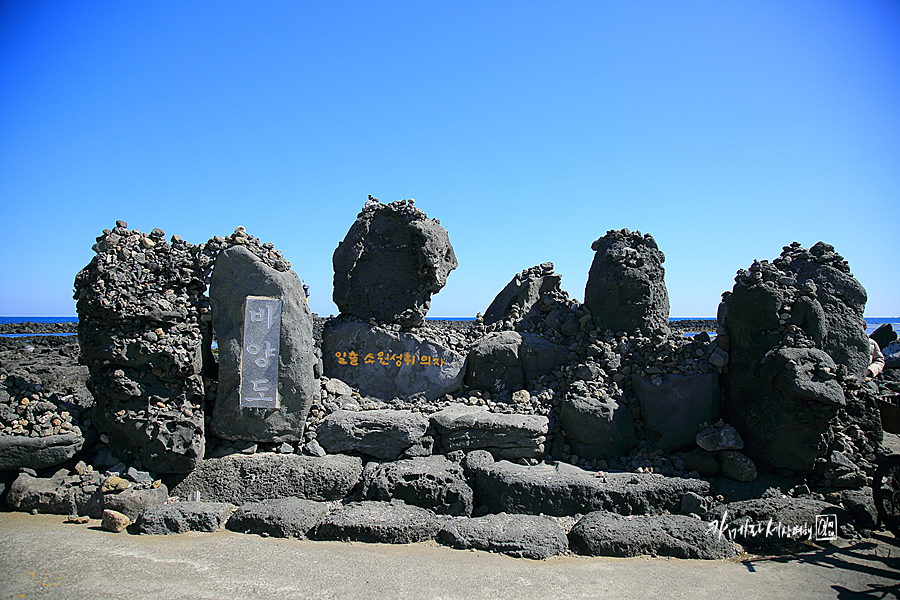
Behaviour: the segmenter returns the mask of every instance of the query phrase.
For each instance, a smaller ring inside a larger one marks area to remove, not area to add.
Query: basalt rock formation
[[[593,242],[591,247],[596,253],[591,266],[585,290],[585,305],[591,310],[596,327],[615,331],[633,332],[640,330],[645,333],[668,333],[669,302],[664,280],[664,256],[651,235],[623,229],[608,231],[606,235]]]
[[[341,312],[365,320],[373,319],[409,327],[421,324],[429,309],[432,294],[438,293],[446,283],[449,272],[457,267],[458,263],[447,233],[437,220],[429,219],[424,212],[414,206],[412,200],[402,200],[383,205],[371,196],[333,255],[334,275],[333,300]]]
[[[211,428],[220,437],[235,440],[250,440],[260,442],[287,442],[301,439],[306,418],[314,398],[319,392],[313,370],[317,361],[312,330],[312,320],[300,279],[287,265],[273,266],[252,251],[247,244],[237,244],[218,253],[210,284],[210,301],[219,352],[219,381]],[[280,399],[277,408],[260,408],[243,406],[241,402],[241,363],[253,358],[248,352],[247,344],[242,342],[245,300],[249,295],[281,300],[277,380],[263,386],[271,389],[266,394]],[[245,234],[235,239],[250,238]]]
[[[538,304],[544,294],[553,290],[560,291],[561,275],[554,273],[553,263],[549,262],[523,270],[513,278],[504,289],[499,292],[485,312],[482,320],[487,325],[510,318],[516,320],[533,318],[541,314]]]
[[[74,297],[77,301],[79,343],[90,372],[88,386],[95,398],[94,425],[107,436],[112,450],[121,458],[140,462],[145,468],[161,472],[189,472],[204,455],[204,408],[203,349],[209,347],[209,328],[201,316],[208,312],[204,283],[198,261],[202,249],[173,236],[169,244],[160,228],[148,233],[128,230],[125,221],[118,221],[114,230],[104,230],[94,247],[97,256],[76,276]]]
[[[830,245],[820,242],[807,251],[794,241],[775,261],[755,261],[749,270],[738,271],[732,293],[725,293],[719,312],[720,326],[719,347],[730,346],[724,410],[726,420],[736,427],[746,444],[744,453],[765,466],[785,468],[810,473],[836,445],[865,465],[872,459],[873,448],[881,442],[882,430],[872,391],[863,381],[868,359],[868,342],[863,315],[867,292],[851,274],[846,261]],[[863,434],[857,441],[846,437],[842,432],[854,424]]]

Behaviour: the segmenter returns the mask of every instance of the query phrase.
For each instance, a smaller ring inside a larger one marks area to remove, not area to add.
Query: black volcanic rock
[[[447,233],[437,220],[430,219],[410,201],[404,200],[383,204],[371,197],[333,254],[334,278],[333,300],[341,312],[364,320],[373,319],[413,327],[422,323],[429,309],[432,294],[438,293],[446,283],[449,272],[457,267],[458,263]]]
[[[318,359],[315,354],[312,318],[300,280],[294,271],[277,269],[242,244],[221,251],[217,256],[210,285],[210,302],[219,351],[219,382],[211,427],[218,436],[234,440],[238,439],[262,442],[292,442],[300,440],[311,404],[319,392],[313,369]],[[277,409],[258,409],[241,405],[241,370],[243,347],[244,302],[248,295],[281,299],[281,316],[277,390],[280,403]]]
[[[732,293],[725,293],[719,311],[720,333],[726,334],[731,350],[724,379],[727,393],[723,409],[726,421],[736,428],[745,442],[744,453],[763,467],[791,469],[811,473],[816,459],[824,455],[835,441],[835,435],[856,424],[868,441],[857,449],[866,454],[881,441],[882,431],[873,395],[863,383],[870,350],[863,315],[866,299],[865,289],[851,274],[846,261],[830,245],[820,242],[807,251],[794,241],[773,261],[755,261],[749,270],[739,270]]]
[[[187,472],[194,468],[204,453],[204,349],[209,347],[210,330],[202,315],[207,309],[202,269],[198,261],[202,249],[173,236],[171,244],[165,240],[163,230],[155,229],[148,234],[136,230],[128,231],[126,222],[118,221],[116,227],[97,238],[96,256],[75,278],[75,297],[79,316],[78,337],[83,357],[91,372],[88,386],[97,401],[94,422],[98,429],[108,435],[111,448],[121,458],[141,461],[146,468],[159,472]]]
[[[485,312],[482,321],[487,325],[514,316],[516,320],[529,318],[542,314],[536,304],[541,300],[543,294],[552,291],[560,292],[561,275],[554,273],[553,263],[548,262],[522,271],[514,276],[504,289],[499,292]]]
[[[662,264],[666,260],[652,236],[623,229],[608,231],[606,235],[595,241],[591,247],[596,253],[591,266],[585,290],[585,304],[593,316],[594,323],[598,329],[607,329],[632,333],[639,329],[644,333],[668,333],[669,301],[664,279],[665,272]]]

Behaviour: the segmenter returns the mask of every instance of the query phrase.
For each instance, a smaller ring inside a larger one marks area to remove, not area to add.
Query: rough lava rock
[[[596,253],[591,266],[585,290],[585,304],[593,316],[595,326],[600,330],[607,329],[632,333],[639,329],[644,333],[668,333],[669,300],[664,278],[665,272],[663,266],[665,258],[651,235],[622,229],[609,231],[590,246]]]
[[[426,433],[429,423],[428,418],[418,412],[383,409],[356,412],[345,410],[339,410],[327,416],[318,426],[316,441],[330,453],[356,452],[383,460],[395,460],[406,450],[418,442]]]
[[[207,532],[211,533],[219,530],[236,507],[228,503],[206,502],[178,502],[148,507],[139,514],[135,522],[135,527],[139,534],[154,535],[164,535],[185,533],[191,531]]]
[[[596,511],[583,516],[570,531],[569,538],[572,550],[579,554],[594,556],[632,557],[641,555],[666,556],[687,559],[702,559],[713,560],[733,557],[737,553],[734,545],[724,538],[711,533],[709,524],[692,517],[679,515],[665,515],[628,517],[604,511]]]
[[[544,455],[544,446],[549,429],[549,421],[547,417],[539,415],[507,414],[489,412],[485,407],[453,404],[431,415],[431,420],[440,435],[443,449],[447,452],[462,450],[467,452],[478,449],[486,450],[500,458],[516,459],[523,458],[536,458]]]
[[[446,283],[448,273],[457,267],[458,263],[447,233],[437,220],[429,219],[424,212],[414,206],[412,200],[402,200],[383,205],[371,197],[333,254],[334,278],[333,300],[342,314],[348,314],[364,320],[373,319],[409,327],[421,324],[429,309],[432,294],[438,293]]]
[[[491,332],[476,342],[470,349],[466,374],[466,383],[472,388],[495,392],[506,390],[512,391],[523,387],[526,383],[551,372],[558,367],[567,363],[569,351],[566,347],[552,342],[537,334],[511,331]]]
[[[647,438],[655,447],[668,452],[695,443],[697,433],[705,424],[717,421],[719,416],[719,388],[718,375],[714,373],[701,373],[689,376],[670,374],[661,375],[654,384],[655,377],[642,377],[637,374],[632,375],[632,390],[640,402]]]
[[[560,423],[566,434],[566,438],[574,453],[588,459],[605,459],[614,458],[627,454],[628,450],[637,443],[636,431],[631,409],[609,396],[598,398],[591,396],[575,396],[569,394],[561,401],[560,412]]]
[[[100,478],[84,480],[78,474],[70,475],[66,469],[62,469],[49,478],[39,478],[21,472],[10,487],[6,500],[11,509],[19,511],[35,511],[51,514],[88,515],[93,518],[100,518],[104,510],[108,509],[123,513],[133,520],[146,507],[167,502],[168,491],[165,485],[140,489],[130,487],[116,493],[101,493],[99,485]]]
[[[14,470],[24,467],[35,469],[41,469],[62,463],[71,458],[84,446],[85,438],[79,433],[69,433],[44,437],[6,436],[0,436],[0,471],[9,470]]]
[[[324,373],[327,377],[339,379],[359,390],[360,394],[389,400],[395,398],[433,400],[458,391],[462,385],[467,357],[433,340],[429,340],[415,333],[394,331],[364,323],[330,323],[323,329],[322,348]],[[427,358],[427,364],[422,361],[423,356]]]
[[[846,261],[827,244],[820,242],[807,251],[794,241],[773,261],[755,261],[748,270],[739,270],[732,292],[724,294],[719,313],[720,331],[728,336],[730,359],[724,380],[727,393],[723,409],[726,420],[738,430],[745,444],[744,453],[763,468],[788,468],[810,474],[817,458],[826,454],[837,434],[854,424],[860,429],[870,450],[859,444],[858,451],[864,455],[881,442],[882,433],[874,394],[860,387],[868,361],[868,343],[863,315],[866,299],[865,290],[851,274]]]
[[[250,440],[260,442],[292,442],[302,439],[306,418],[312,403],[319,393],[319,387],[312,371],[317,361],[312,329],[312,320],[300,279],[292,270],[279,271],[241,244],[223,250],[216,258],[210,286],[210,302],[219,353],[219,380],[216,400],[213,411],[212,429],[218,436],[233,440]],[[281,404],[278,409],[240,407],[240,376],[245,298],[250,295],[276,298],[282,301],[280,344],[278,356],[278,392]]]
[[[522,336],[518,332],[510,331],[489,333],[474,344],[470,350],[467,363],[466,384],[473,388],[495,392],[505,390],[513,390],[521,388],[525,382],[524,374],[519,356],[519,351],[522,341]]]
[[[172,494],[183,498],[190,497],[193,491],[200,492],[201,499],[240,505],[246,502],[286,497],[295,497],[319,501],[338,500],[346,497],[359,481],[362,471],[362,462],[360,458],[344,455],[332,455],[321,457],[261,453],[252,455],[234,454],[219,458],[204,460],[198,468],[173,487]]]
[[[467,463],[474,472],[477,498],[492,512],[499,512],[561,516],[583,514],[587,511],[604,510],[626,515],[637,514],[655,514],[667,511],[678,511],[684,493],[692,492],[705,497],[709,490],[709,483],[703,480],[666,477],[658,474],[614,473],[599,474],[563,463],[524,466],[504,461],[494,462],[489,454],[477,451],[467,456]]]
[[[162,230],[156,228],[148,234],[136,230],[128,231],[126,222],[118,221],[116,227],[97,238],[95,258],[76,276],[74,297],[77,301],[78,337],[83,357],[90,370],[89,388],[97,403],[93,421],[97,428],[109,436],[111,449],[121,458],[129,461],[140,460],[146,468],[159,472],[189,472],[204,455],[204,353],[209,344],[209,327],[201,318],[206,309],[205,284],[200,263],[201,249],[173,236],[171,244],[166,241]]]
[[[434,539],[443,526],[444,521],[426,509],[407,505],[400,501],[384,502],[364,501],[339,506],[324,516],[310,535],[311,539],[322,540],[355,541],[374,543],[407,544]]]
[[[748,548],[777,545],[806,540],[816,540],[816,516],[830,514],[837,515],[839,525],[848,521],[848,515],[842,508],[823,501],[803,498],[758,498],[720,505],[709,512],[709,517],[717,526],[716,534],[726,539],[731,539]],[[759,528],[741,527],[743,523],[757,526]]]
[[[540,301],[543,294],[555,290],[560,290],[561,275],[554,273],[554,266],[552,261],[527,269],[516,275],[497,295],[486,310],[483,316],[484,325],[490,325],[496,322],[508,319],[515,310],[516,314],[516,320],[527,319],[540,315],[540,311],[536,305]]]
[[[305,539],[309,533],[327,512],[328,504],[291,497],[287,497],[243,504],[231,515],[226,524],[226,528],[232,531],[273,537]]]
[[[740,450],[744,447],[744,443],[736,429],[732,426],[720,421],[699,432],[696,437],[696,442],[699,447],[705,451],[714,452],[722,450]]]
[[[543,559],[565,553],[568,548],[568,541],[561,527],[553,520],[548,517],[501,513],[476,518],[451,520],[439,533],[438,542],[460,549],[473,549],[500,553],[519,558]]]
[[[426,508],[438,514],[461,516],[470,516],[473,508],[473,492],[466,480],[463,469],[459,464],[449,461],[443,456],[428,456],[383,463],[373,462],[366,465],[362,476],[361,493],[364,499],[384,501],[399,499],[408,504]]]

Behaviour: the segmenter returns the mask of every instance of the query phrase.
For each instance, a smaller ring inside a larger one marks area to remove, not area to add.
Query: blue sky
[[[900,208],[900,4],[893,2],[355,2],[55,2],[4,0],[0,4],[0,204],[4,222],[0,255],[0,315],[73,315],[72,280],[92,256],[93,239],[119,218],[144,231],[157,227],[197,244],[243,224],[252,235],[274,243],[311,287],[311,308],[324,316],[337,311],[331,301],[332,255],[370,193],[384,201],[408,198],[447,228],[460,264],[432,305],[430,316],[471,316],[484,309],[517,271],[552,260],[569,295],[582,300],[594,241],[609,229],[628,228],[651,233],[664,253],[672,316],[714,316],[721,292],[732,288],[734,273],[756,259],[773,259],[793,240],[808,247],[821,239],[836,246],[870,294],[866,316],[900,315],[896,245]]]

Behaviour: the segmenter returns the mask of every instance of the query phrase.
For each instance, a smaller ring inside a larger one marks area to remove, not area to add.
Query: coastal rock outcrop
[[[278,269],[250,250],[246,244],[237,244],[221,251],[216,257],[210,285],[210,303],[219,353],[218,387],[211,425],[216,435],[230,440],[240,439],[261,442],[288,442],[301,440],[308,412],[319,391],[314,375],[314,366],[317,362],[312,327],[312,318],[300,280],[287,264]],[[256,358],[256,362],[268,360],[251,354],[252,347],[243,341],[244,303],[248,296],[280,300],[280,339],[277,351],[277,382],[269,381],[252,389],[268,389],[265,395],[278,398],[277,407],[254,407],[242,402],[241,363]],[[246,234],[236,239],[248,239]],[[234,233],[244,233],[242,228]]]
[[[202,271],[197,260],[202,250],[173,235],[170,243],[166,241],[162,230],[154,229],[149,233],[128,229],[125,221],[118,221],[114,230],[104,230],[94,247],[96,256],[75,278],[75,295],[79,319],[78,337],[83,357],[90,370],[89,387],[97,402],[93,420],[96,427],[108,437],[111,449],[121,458],[140,462],[145,468],[160,472],[187,472],[193,469],[204,454],[204,349],[209,347],[210,328],[201,318],[208,310]]]
[[[622,230],[609,230],[606,235],[593,242],[591,247],[596,253],[591,266],[585,290],[585,304],[592,313],[595,327],[614,331],[634,332],[639,329],[644,333],[668,333],[669,300],[664,278],[663,264],[665,257],[650,234],[641,235],[639,231]]]
[[[538,304],[544,294],[551,291],[560,289],[561,275],[554,273],[554,266],[552,262],[547,262],[524,270],[513,278],[496,296],[483,315],[483,322],[487,325],[510,318],[516,321],[523,319],[530,319],[541,314]]]
[[[364,320],[373,319],[406,327],[416,326],[422,323],[429,309],[432,294],[438,293],[446,283],[448,273],[457,267],[458,263],[447,233],[437,220],[429,219],[425,213],[414,206],[412,200],[404,200],[383,204],[371,197],[333,254],[334,278],[333,300],[342,313]]]
[[[720,333],[717,345],[729,353],[724,383],[727,392],[724,407],[724,418],[737,429],[745,444],[743,452],[756,463],[767,468],[786,468],[809,474],[843,431],[854,424],[864,435],[848,443],[858,460],[871,464],[874,448],[883,438],[873,391],[862,384],[868,360],[868,343],[863,315],[866,299],[865,289],[850,273],[848,263],[827,244],[819,242],[807,251],[794,241],[773,261],[755,261],[748,270],[739,270],[732,293],[725,292],[719,311]]]

